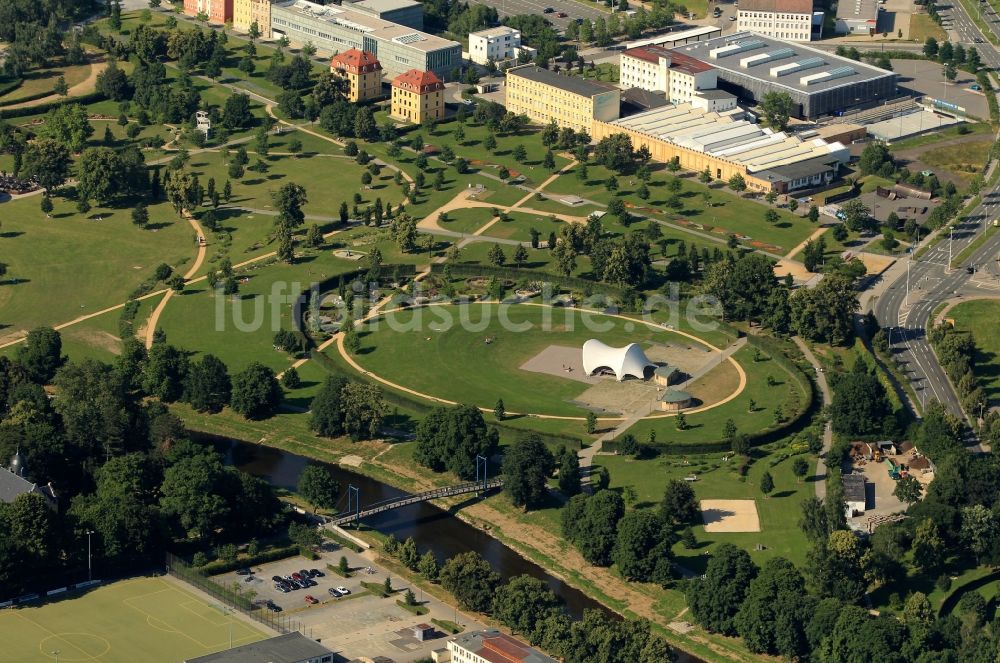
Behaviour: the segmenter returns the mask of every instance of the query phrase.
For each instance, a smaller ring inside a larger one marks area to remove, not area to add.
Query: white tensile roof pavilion
[[[633,343],[621,348],[611,347],[596,339],[590,339],[583,344],[582,353],[582,363],[587,374],[591,375],[600,368],[607,368],[613,371],[618,381],[622,381],[626,376],[631,376],[641,380],[645,378],[645,371],[647,367],[653,368],[657,366],[647,358],[639,344]]]

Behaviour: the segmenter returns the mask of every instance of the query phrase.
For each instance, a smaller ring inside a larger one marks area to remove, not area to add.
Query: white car
[[[342,586],[337,586],[339,587],[334,588],[343,595],[347,595],[351,594],[350,590]]]

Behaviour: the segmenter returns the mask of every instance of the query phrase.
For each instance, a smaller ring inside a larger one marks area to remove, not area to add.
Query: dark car
[[[283,593],[287,593],[291,590],[286,586],[288,585],[281,584],[277,584],[277,582],[274,586],[275,590],[280,592]]]
[[[244,567],[245,568],[240,568],[236,570],[236,574],[239,575],[244,576],[252,574],[252,570],[248,568]]]
[[[283,579],[281,576],[275,575],[276,576],[272,576],[272,580],[277,583],[279,583],[283,581]]]
[[[554,13],[556,11],[551,7],[547,7],[543,9],[543,13],[546,14]]]
[[[317,569],[310,569],[309,571],[312,578],[320,577],[324,577],[324,573]]]
[[[966,268],[966,272],[969,274],[974,274],[975,270],[975,267],[973,266],[967,266]]]
[[[268,601],[266,604],[267,609],[273,612],[281,612],[283,609],[272,601]]]
[[[332,597],[336,598],[340,598],[342,595],[341,591],[340,593],[336,588],[330,588],[329,587],[328,592]]]

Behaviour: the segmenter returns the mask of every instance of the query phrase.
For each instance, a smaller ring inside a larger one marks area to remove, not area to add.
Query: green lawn
[[[447,306],[405,311],[364,327],[361,332],[361,350],[355,358],[362,367],[397,384],[440,398],[490,407],[501,397],[509,411],[575,416],[583,416],[585,411],[571,401],[584,392],[589,385],[574,380],[519,369],[521,365],[550,345],[578,347],[588,338],[599,338],[613,347],[635,342],[658,341],[688,343],[686,339],[668,331],[575,310],[532,306],[471,305],[467,307]],[[512,324],[529,327],[522,331],[506,330],[501,315]],[[594,324],[608,326],[607,331],[597,330]]]
[[[997,322],[1000,318],[1000,302],[988,300],[975,300],[962,303],[951,309],[947,316],[953,318],[957,329],[972,332],[978,352],[975,361],[975,373],[986,391],[991,401],[995,403],[1000,399],[1000,335],[996,331]]]
[[[0,101],[13,104],[26,97],[44,93],[54,94],[54,87],[59,77],[63,76],[68,87],[72,87],[82,82],[91,74],[91,63],[85,63],[78,65],[71,65],[60,67],[53,67],[32,71],[24,75],[22,84],[4,96],[0,97]]]
[[[266,637],[263,631],[234,616],[217,604],[210,604],[182,586],[161,578],[149,577],[121,581],[62,599],[0,612],[0,634],[4,642],[4,659],[12,661],[55,660],[52,652],[59,651],[60,661],[100,661],[104,663],[128,663],[139,660],[150,663],[171,663],[228,648],[231,634],[233,645],[247,644]]]
[[[523,242],[529,242],[531,238],[530,230],[533,228],[540,233],[540,241],[546,241],[551,232],[559,233],[565,222],[545,216],[515,212],[508,214],[508,220],[501,220],[489,228],[484,234],[493,237],[516,240]]]
[[[447,213],[447,219],[438,219],[438,226],[449,231],[472,235],[479,229],[494,218],[492,212],[489,208],[469,208],[452,211]]]
[[[958,178],[967,184],[977,174],[982,171],[982,164],[987,162],[993,143],[992,137],[980,140],[928,149],[921,154],[921,160],[930,166],[945,171]]]
[[[741,394],[727,403],[700,413],[686,414],[687,429],[677,431],[675,418],[647,419],[641,420],[628,431],[642,441],[649,439],[650,433],[654,430],[657,443],[680,446],[722,440],[726,420],[732,419],[740,432],[753,433],[774,425],[774,410],[780,406],[786,415],[791,412],[790,399],[795,398],[800,403],[803,397],[801,390],[788,373],[773,360],[753,362],[753,350],[745,346],[733,355],[747,374],[747,386]],[[775,378],[775,386],[767,386],[767,376]],[[754,412],[749,409],[750,399],[755,401]]]
[[[772,467],[770,462],[777,457],[758,452],[746,478],[740,477],[737,471],[739,460],[722,461],[722,454],[685,456],[667,455],[648,460],[637,460],[621,456],[597,455],[594,463],[608,468],[613,489],[631,485],[637,493],[636,508],[657,508],[667,481],[697,475],[698,481],[690,483],[699,499],[742,499],[755,501],[762,531],[755,533],[705,533],[703,524],[693,528],[700,545],[692,551],[676,544],[677,563],[688,570],[701,574],[713,548],[722,543],[731,543],[747,550],[759,565],[771,557],[782,556],[801,566],[809,543],[797,525],[801,512],[800,501],[814,493],[814,485],[808,478],[799,483],[791,471],[792,458],[786,459]],[[759,489],[760,478],[765,471],[770,471],[776,488],[766,500]],[[756,544],[764,544],[764,551],[755,551]]]

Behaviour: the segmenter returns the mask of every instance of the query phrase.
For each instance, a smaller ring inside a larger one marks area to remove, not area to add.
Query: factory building
[[[727,36],[688,45],[672,50],[710,64],[716,69],[719,88],[734,94],[745,104],[759,104],[768,92],[787,92],[793,101],[793,116],[802,119],[812,119],[839,114],[849,109],[877,106],[898,96],[896,73],[848,59],[801,44],[785,42],[749,32],[738,32]]]

